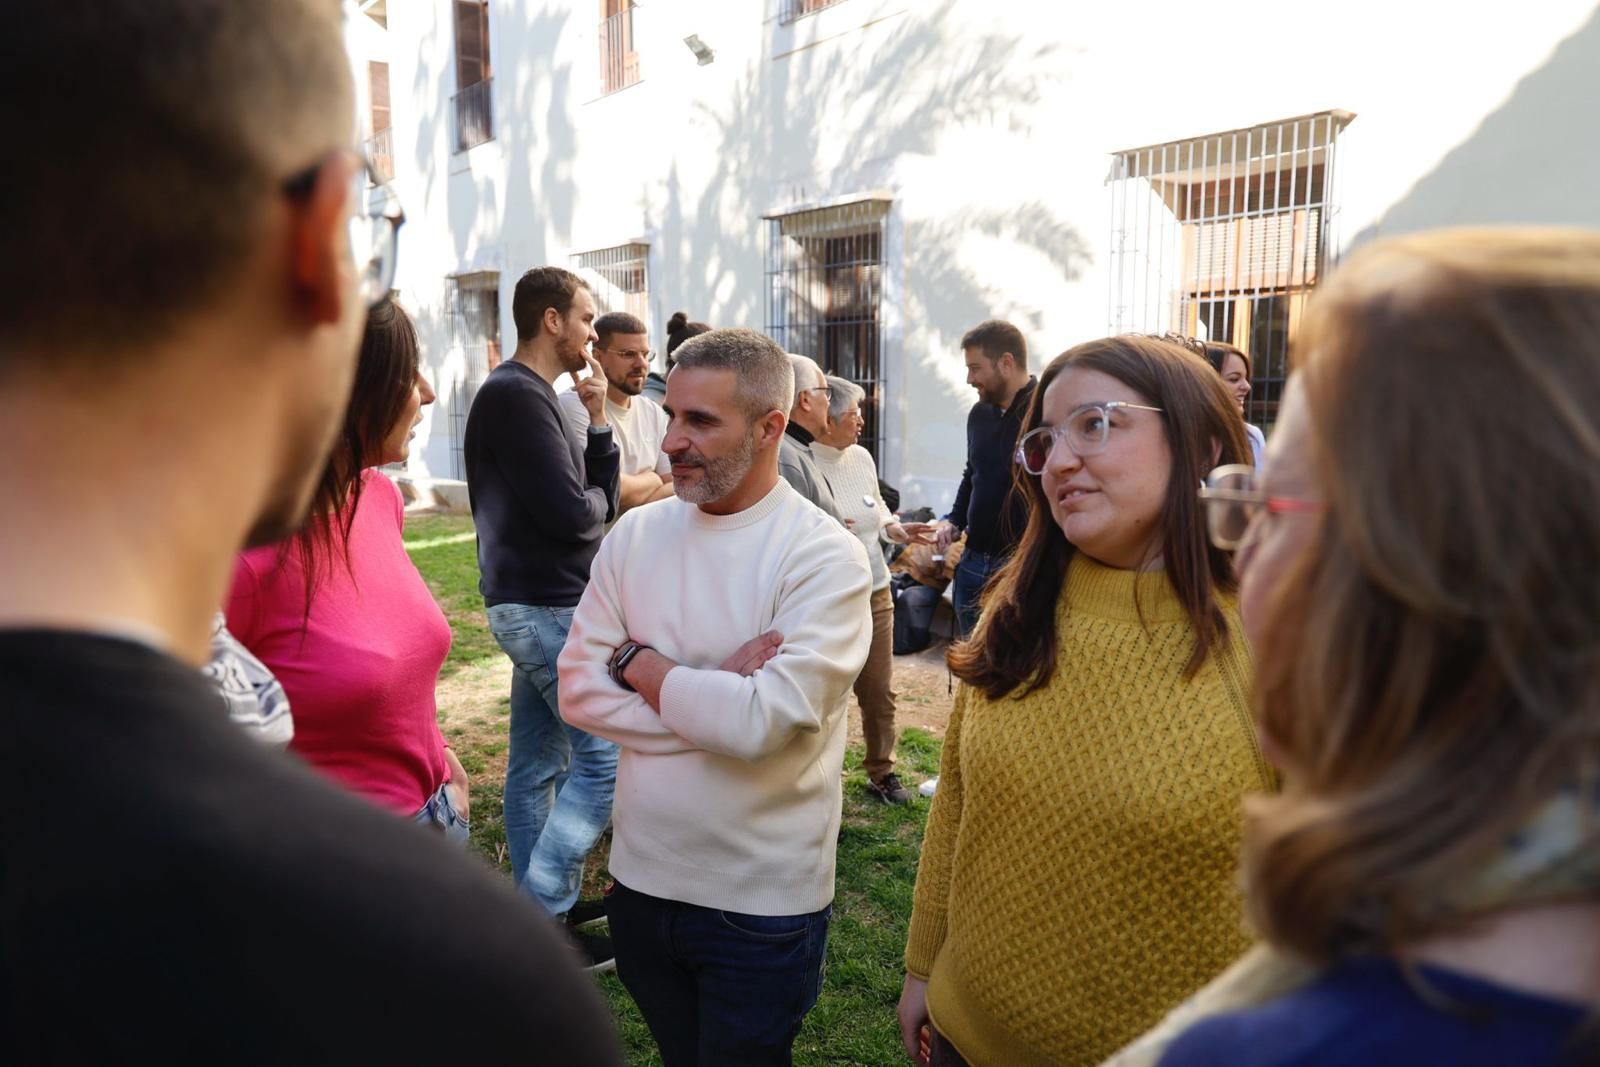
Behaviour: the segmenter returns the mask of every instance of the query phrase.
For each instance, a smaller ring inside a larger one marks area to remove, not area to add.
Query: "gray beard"
[[[702,478],[692,486],[681,485],[674,479],[674,493],[681,501],[697,505],[717,502],[732,493],[746,477],[753,465],[755,450],[754,433],[746,437],[740,450],[732,455],[702,462]]]

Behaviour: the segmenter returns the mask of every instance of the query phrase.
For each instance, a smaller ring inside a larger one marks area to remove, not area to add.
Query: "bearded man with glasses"
[[[138,1062],[176,1050],[224,1062],[443,1061],[533,1048],[557,1063],[620,1063],[606,1012],[546,922],[489,872],[418,827],[395,820],[237,730],[200,669],[239,548],[280,539],[300,526],[347,404],[367,310],[392,284],[398,209],[384,194],[373,209],[354,139],[351,77],[335,0],[162,0],[14,0],[0,6],[0,119],[30,156],[0,177],[0,379],[0,437],[17,506],[0,530],[0,668],[6,699],[0,745],[16,797],[0,817],[0,1035],[13,1062]],[[71,57],[78,77],[60,78],[61,57]]]
[[[618,516],[636,506],[672,496],[671,464],[660,447],[668,429],[668,417],[658,402],[643,394],[653,353],[649,347],[646,323],[628,312],[609,312],[596,319],[593,326],[597,338],[591,349],[604,372],[606,383],[605,410],[621,457]],[[588,410],[576,389],[558,395],[562,410],[579,439],[584,439],[592,422]]]

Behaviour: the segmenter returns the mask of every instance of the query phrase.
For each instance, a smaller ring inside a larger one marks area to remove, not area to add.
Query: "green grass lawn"
[[[479,575],[472,521],[469,516],[441,515],[408,516],[405,527],[405,541],[413,559],[450,622],[453,633],[452,649],[441,674],[441,680],[449,678],[463,667],[501,654],[486,624],[483,599],[478,590]]]
[[[838,847],[837,884],[823,992],[795,1044],[797,1065],[903,1065],[905,1061],[894,1015],[904,970],[901,961],[928,802],[919,798],[909,808],[887,808],[866,797],[861,747],[852,745],[846,756],[844,811]],[[454,516],[420,516],[407,519],[405,538],[413,558],[450,621],[455,642],[440,679],[460,682],[500,655],[484,619],[470,518]],[[505,757],[508,698],[498,687],[482,694],[483,709],[451,710],[444,728],[471,778],[473,845],[504,869],[500,795]],[[613,975],[603,975],[598,985],[614,1011],[630,1064],[660,1064],[654,1043],[629,995]],[[940,740],[923,730],[905,730],[898,745],[899,767],[909,781],[937,774]],[[600,843],[585,882],[600,885],[607,840]]]

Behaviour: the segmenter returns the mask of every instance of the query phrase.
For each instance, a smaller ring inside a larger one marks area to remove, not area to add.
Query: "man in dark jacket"
[[[970,330],[962,340],[968,383],[978,392],[978,401],[969,413],[967,429],[968,458],[951,512],[937,526],[937,545],[941,552],[965,532],[967,543],[954,579],[952,596],[961,633],[970,634],[978,619],[982,591],[989,578],[1004,564],[1023,534],[1026,520],[1026,502],[1012,491],[1012,468],[1020,428],[1036,383],[1029,374],[1025,338],[1012,323],[991,319]]]

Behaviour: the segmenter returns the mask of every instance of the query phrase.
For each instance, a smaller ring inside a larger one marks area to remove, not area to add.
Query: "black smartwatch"
[[[608,663],[608,672],[613,682],[626,691],[635,692],[634,687],[627,682],[624,676],[628,666],[637,655],[648,647],[630,640],[614,652]]]

